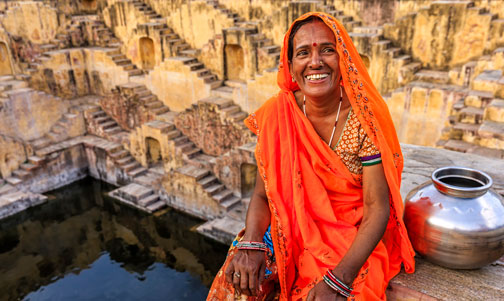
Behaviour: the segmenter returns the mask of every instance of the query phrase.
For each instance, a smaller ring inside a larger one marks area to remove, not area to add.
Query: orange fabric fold
[[[265,183],[271,214],[271,227],[282,300],[304,300],[309,290],[321,280],[327,268],[334,268],[352,244],[363,216],[363,196],[361,184],[356,182],[338,155],[322,141],[295,101],[293,92],[300,88],[292,81],[288,68],[287,45],[292,26],[285,35],[277,81],[281,91],[245,120],[246,125],[258,136],[256,155],[259,171]],[[349,97],[351,104],[367,134],[381,152],[383,165],[390,193],[391,214],[385,235],[364,265],[354,283],[354,295],[350,299],[361,300],[376,300],[385,299],[385,291],[389,280],[399,272],[402,262],[408,274],[414,271],[414,252],[407,235],[402,219],[403,205],[399,190],[403,165],[403,159],[397,136],[387,106],[374,86],[356,49],[342,25],[331,16],[324,13],[308,13],[295,20],[299,21],[314,15],[319,17],[335,34],[345,92]]]

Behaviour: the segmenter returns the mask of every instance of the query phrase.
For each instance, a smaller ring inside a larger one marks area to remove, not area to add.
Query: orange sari
[[[246,119],[245,123],[258,137],[256,156],[259,171],[264,181],[271,213],[271,233],[275,254],[275,279],[280,284],[279,300],[304,300],[312,287],[321,280],[326,270],[336,267],[353,242],[363,215],[363,196],[362,185],[355,180],[340,158],[318,135],[295,101],[293,92],[299,89],[298,84],[292,81],[288,68],[287,45],[292,26],[285,35],[277,81],[281,91]],[[343,26],[331,16],[324,13],[309,13],[298,18],[296,22],[314,15],[319,17],[335,34],[340,61],[339,65],[343,79],[345,91],[361,124],[372,141],[381,153],[383,166],[390,192],[389,198],[391,215],[384,236],[361,269],[353,284],[354,293],[349,300],[385,300],[385,291],[389,280],[399,273],[402,262],[407,273],[414,272],[414,253],[402,219],[403,205],[399,190],[403,165],[403,159],[397,136],[387,106],[374,86],[358,53]],[[233,296],[225,293],[235,291],[225,280],[225,275],[220,271],[211,288],[208,300],[233,300]],[[232,250],[223,268],[225,268],[236,251]],[[256,297],[248,300],[263,300]]]

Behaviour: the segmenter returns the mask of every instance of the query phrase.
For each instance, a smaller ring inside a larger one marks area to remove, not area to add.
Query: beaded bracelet
[[[350,287],[345,284],[334,275],[331,270],[328,270],[324,276],[323,277],[325,283],[329,285],[332,289],[336,291],[340,294],[347,298],[349,297],[352,292],[353,291],[351,287]]]
[[[241,241],[237,243],[236,246],[239,250],[257,250],[267,252],[268,250],[268,248],[266,244],[261,242],[249,241]]]

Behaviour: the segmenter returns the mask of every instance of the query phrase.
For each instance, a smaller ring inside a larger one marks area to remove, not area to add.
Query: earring
[[[292,82],[295,82],[295,80],[293,76],[291,74],[292,79],[291,77]]]

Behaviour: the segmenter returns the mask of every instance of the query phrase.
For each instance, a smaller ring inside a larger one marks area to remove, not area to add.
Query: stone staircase
[[[189,164],[175,170],[175,172],[191,178],[194,178],[198,185],[214,200],[227,211],[231,211],[235,206],[239,206],[241,202],[240,198],[234,195],[232,191],[225,187],[213,174],[209,169],[199,168],[193,165]]]
[[[463,152],[473,153],[496,158],[504,158],[504,98],[504,78],[502,70],[487,70],[475,77],[472,83],[472,89],[468,89],[465,97],[459,99],[453,106],[450,118],[450,124],[443,132],[443,137],[437,144],[447,149]]]
[[[137,83],[132,82],[125,84],[117,86],[121,95],[125,95],[126,97],[139,100],[146,109],[156,117],[156,119],[164,117],[160,116],[170,111],[169,107],[165,106],[145,85]]]
[[[136,9],[147,17],[150,21],[150,22],[138,25],[137,31],[148,32],[153,31],[157,33],[155,35],[160,37],[164,49],[162,60],[163,60],[167,57],[180,57],[184,60],[184,64],[188,65],[191,71],[196,73],[198,77],[202,79],[205,83],[213,85],[212,87],[221,85],[221,83],[215,74],[214,74],[208,69],[196,58],[199,53],[197,49],[191,49],[190,45],[170,28],[168,26],[165,19],[144,2],[139,0],[134,0],[133,3]]]
[[[152,213],[166,207],[167,203],[161,200],[158,194],[152,189],[146,186],[136,183],[131,183],[127,185],[119,188],[109,193],[110,196],[120,199],[123,202],[132,206],[140,209],[149,213]]]
[[[29,141],[30,145],[32,145],[34,151],[36,152],[41,149],[51,144],[60,142],[70,138],[72,138],[71,133],[72,127],[79,121],[78,119],[82,117],[79,115],[78,108],[74,108],[69,111],[74,113],[65,113],[60,120],[53,125],[48,133],[39,138]],[[82,132],[77,134],[83,134]]]
[[[11,176],[5,179],[3,185],[0,185],[0,196],[21,191],[17,188],[21,187],[23,183],[29,180],[32,176],[34,172],[42,168],[45,161],[45,157],[42,157],[33,155],[33,156],[28,157],[28,161],[20,165],[20,168],[12,172]]]
[[[101,107],[97,105],[92,105],[87,108],[84,112],[86,123],[88,133],[98,136],[122,145],[123,143],[127,142],[129,134],[127,131],[123,130],[113,118],[107,115],[106,111],[103,111]]]

